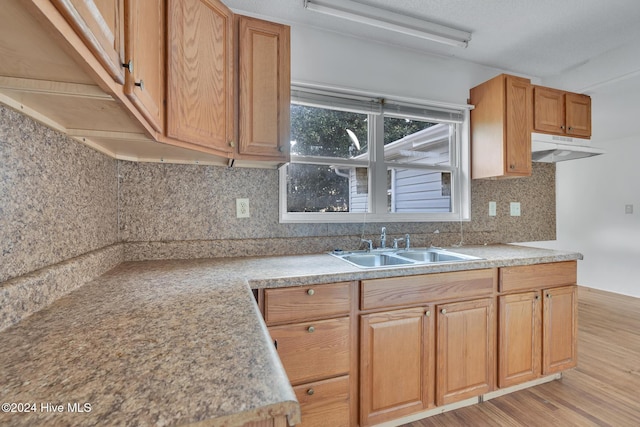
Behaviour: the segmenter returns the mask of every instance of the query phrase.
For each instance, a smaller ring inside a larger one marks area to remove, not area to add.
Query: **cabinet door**
[[[287,162],[288,156],[290,125],[290,30],[287,26],[241,16],[239,22],[239,154],[275,158]]]
[[[543,317],[543,363],[542,371],[544,376],[577,366],[577,285],[544,290]]]
[[[565,134],[565,103],[564,96],[565,92],[559,90],[537,86],[534,89],[534,130],[559,134]]]
[[[498,385],[502,388],[535,379],[539,376],[541,369],[542,306],[539,291],[533,291],[499,297],[499,342]]]
[[[100,63],[116,82],[124,85],[123,54],[123,0],[51,0],[54,5],[61,13],[74,30],[82,39]]]
[[[567,134],[571,136],[582,137],[591,137],[591,98],[586,95],[571,93],[566,93],[565,98],[566,118]]]
[[[419,411],[433,404],[434,369],[434,347],[433,326],[431,308],[410,309],[371,314],[361,316],[361,386],[360,390],[361,424],[365,426],[396,418],[403,415]]]
[[[531,85],[525,80],[507,76],[506,81],[506,139],[504,142],[506,147],[505,160],[505,176],[527,176],[531,175],[532,166],[531,153],[531,104],[532,100],[531,91]]]
[[[125,47],[125,60],[129,64],[128,69],[125,73],[125,81],[124,92],[153,128],[159,132],[163,132],[164,112],[163,103],[164,99],[165,75],[165,51],[164,0],[126,0],[125,23],[126,42]]]
[[[439,406],[482,394],[493,390],[495,379],[495,319],[493,299],[488,298],[479,300],[442,305],[438,305],[437,345],[438,375],[436,389],[436,404]]]
[[[232,153],[234,144],[234,109],[233,90],[234,86],[233,45],[233,13],[218,0],[169,0],[167,18],[168,37],[167,48],[167,136],[216,150],[223,153]]]

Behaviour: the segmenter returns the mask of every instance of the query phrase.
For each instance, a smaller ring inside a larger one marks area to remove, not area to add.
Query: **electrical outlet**
[[[625,214],[633,214],[634,210],[634,208],[633,204],[628,204],[626,205],[625,206]]]
[[[250,216],[249,205],[249,199],[243,198],[239,198],[237,199],[236,200],[236,212],[237,218],[249,218]]]
[[[510,215],[513,216],[521,216],[521,207],[519,202],[511,202],[510,205]]]
[[[490,201],[489,204],[489,216],[493,216],[495,217],[497,213],[497,206],[495,201]]]

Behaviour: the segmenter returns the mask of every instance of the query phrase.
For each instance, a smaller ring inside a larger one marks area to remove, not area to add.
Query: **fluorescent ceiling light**
[[[420,19],[355,2],[348,0],[342,0],[338,3],[330,3],[326,1],[310,0],[303,0],[304,7],[308,10],[388,30],[448,45],[466,48],[471,38],[471,33],[448,27]]]

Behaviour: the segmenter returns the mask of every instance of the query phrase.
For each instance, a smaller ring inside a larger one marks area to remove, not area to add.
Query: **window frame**
[[[279,173],[279,223],[335,223],[390,222],[439,222],[470,221],[471,203],[470,151],[469,124],[471,106],[449,104],[397,97],[384,97],[344,90],[337,90],[293,85],[291,104],[305,105],[342,111],[351,111],[368,114],[368,160],[359,160],[313,156],[303,156],[291,155],[290,163],[333,165],[349,167],[357,166],[368,168],[369,190],[368,212],[287,212],[287,164],[281,166]],[[442,111],[444,118],[428,120],[439,123],[451,123],[454,134],[454,142],[451,146],[451,164],[447,166],[413,165],[384,161],[384,117],[408,117],[401,111],[418,112],[427,110]],[[451,172],[451,212],[417,213],[388,212],[387,191],[387,169],[399,167]],[[384,111],[382,105],[393,105],[400,112]],[[446,114],[457,113],[456,120],[446,120]],[[337,101],[337,107],[330,104],[333,100]]]

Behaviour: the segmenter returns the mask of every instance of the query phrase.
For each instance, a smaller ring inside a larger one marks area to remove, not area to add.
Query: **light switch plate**
[[[625,206],[625,214],[633,214],[634,210],[634,208],[633,204],[628,204],[626,205]]]
[[[513,216],[521,216],[521,206],[519,202],[511,202],[510,205],[510,215]]]
[[[496,216],[497,212],[497,206],[495,201],[490,201],[489,204],[489,216]]]
[[[250,216],[249,205],[249,199],[243,198],[239,198],[237,199],[236,200],[236,210],[237,218],[249,218]]]

